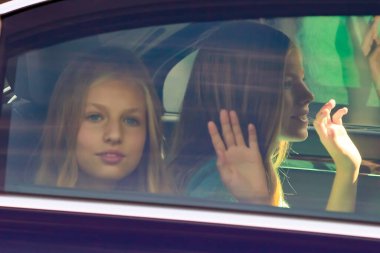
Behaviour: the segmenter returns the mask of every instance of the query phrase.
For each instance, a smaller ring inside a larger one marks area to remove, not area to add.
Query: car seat
[[[100,44],[94,37],[88,39],[73,41],[64,43],[41,49],[37,49],[23,54],[9,60],[6,74],[13,92],[14,100],[2,105],[2,116],[8,120],[9,128],[5,188],[8,190],[15,190],[19,187],[33,183],[36,170],[39,164],[39,153],[40,149],[41,135],[48,108],[50,97],[60,73],[71,58],[78,54],[92,49]]]

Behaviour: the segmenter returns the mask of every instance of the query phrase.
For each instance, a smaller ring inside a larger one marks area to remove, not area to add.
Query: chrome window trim
[[[291,232],[302,232],[326,235],[342,236],[371,239],[380,239],[379,226],[376,224],[363,223],[351,221],[343,221],[327,219],[284,216],[273,214],[245,213],[220,210],[209,210],[185,207],[173,207],[154,205],[147,203],[142,204],[134,203],[129,203],[107,202],[88,200],[78,200],[60,199],[49,197],[40,197],[22,196],[2,195],[0,198],[0,207],[62,212],[82,214],[101,215],[122,217],[143,218],[172,221],[179,221],[209,224],[257,228],[262,229],[268,229]]]
[[[40,3],[50,1],[48,0],[27,0],[29,1],[21,0],[11,0],[13,1],[9,1],[2,4],[0,4],[0,15],[1,15],[23,8]]]

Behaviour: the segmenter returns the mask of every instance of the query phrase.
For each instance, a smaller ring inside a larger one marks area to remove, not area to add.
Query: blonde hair
[[[77,136],[83,111],[85,99],[89,88],[96,80],[106,77],[119,78],[132,78],[144,92],[147,111],[147,138],[144,149],[144,153],[136,170],[132,173],[135,181],[133,183],[139,191],[159,192],[166,183],[166,177],[162,171],[162,162],[161,151],[162,134],[160,122],[161,108],[147,70],[140,60],[132,53],[123,49],[106,47],[85,55],[81,55],[68,64],[60,76],[50,100],[47,118],[44,128],[42,138],[41,164],[37,173],[35,181],[39,184],[63,187],[75,187],[78,177],[79,167],[75,155]],[[149,158],[144,160],[144,155]]]
[[[277,206],[284,202],[283,192],[278,170],[287,154],[289,143],[277,140],[280,133],[280,121],[283,113],[282,106],[284,102],[283,95],[283,84],[286,59],[291,43],[286,35],[268,26],[251,22],[231,22],[220,27],[215,31],[199,45],[199,51],[195,60],[183,103],[180,120],[175,133],[172,147],[169,158],[169,166],[176,176],[179,183],[178,187],[182,189],[197,169],[207,160],[215,155],[207,129],[207,121],[219,122],[219,111],[223,109],[234,110],[238,113],[241,126],[246,127],[250,122],[256,125],[259,148],[264,162],[266,171],[269,191],[273,197],[272,203]]]

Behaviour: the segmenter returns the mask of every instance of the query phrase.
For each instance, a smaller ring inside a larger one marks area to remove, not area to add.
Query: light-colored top
[[[217,159],[213,158],[203,165],[192,177],[186,187],[185,193],[189,196],[199,198],[209,199],[217,201],[238,202],[238,201],[229,191],[225,186],[221,179],[220,175],[216,166],[216,160]]]
[[[217,159],[213,158],[203,165],[192,177],[187,185],[185,189],[185,194],[188,196],[198,198],[208,199],[216,201],[235,202],[239,202],[230,192],[225,186],[216,167],[216,160]],[[279,206],[287,208],[289,207],[285,201],[281,201]]]

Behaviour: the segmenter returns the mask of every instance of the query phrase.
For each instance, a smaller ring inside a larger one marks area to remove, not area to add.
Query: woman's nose
[[[307,86],[306,83],[302,82],[298,87],[297,92],[298,100],[300,104],[307,104],[311,103],[314,99],[314,95],[313,94]]]
[[[104,140],[106,143],[115,144],[120,144],[122,139],[122,132],[123,130],[121,125],[120,122],[116,121],[108,121],[105,127],[104,136]]]

